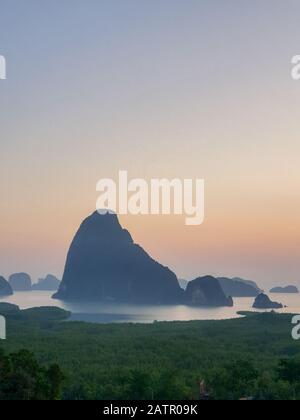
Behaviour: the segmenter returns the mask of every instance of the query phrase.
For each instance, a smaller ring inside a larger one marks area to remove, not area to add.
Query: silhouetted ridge
[[[183,292],[179,285],[177,278],[173,272],[152,259],[142,248],[134,243],[129,232],[121,227],[116,214],[101,215],[96,211],[82,223],[72,242],[67,258],[63,279],[60,287],[54,298],[65,300],[94,300],[133,303],[175,303],[181,301]]]

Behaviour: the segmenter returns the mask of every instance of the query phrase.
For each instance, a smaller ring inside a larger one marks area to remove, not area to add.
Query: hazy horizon
[[[190,280],[201,275],[240,277],[256,281],[263,287],[292,284],[300,286],[299,264],[300,232],[299,210],[300,206],[299,132],[300,83],[291,79],[291,57],[300,53],[299,0],[258,0],[248,3],[235,0],[202,2],[198,0],[127,1],[89,0],[88,4],[77,0],[54,0],[50,2],[2,0],[0,20],[0,53],[7,59],[7,80],[0,82],[1,224],[0,257],[0,274],[6,277],[14,272],[27,271],[35,281],[49,272],[61,278],[69,245],[82,220],[94,211],[97,197],[96,184],[100,178],[116,178],[119,170],[128,170],[130,178],[204,178],[206,183],[206,211],[204,224],[197,227],[185,226],[181,216],[120,216],[120,222],[151,256],[170,268],[181,278]]]

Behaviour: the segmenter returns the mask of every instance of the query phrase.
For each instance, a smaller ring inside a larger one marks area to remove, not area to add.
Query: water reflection
[[[12,296],[0,299],[0,300],[18,305],[22,309],[43,306],[57,306],[72,312],[71,320],[104,323],[118,322],[151,323],[155,321],[179,321],[202,320],[213,320],[230,319],[240,317],[236,312],[243,311],[252,311],[253,298],[234,298],[234,308],[221,307],[223,308],[198,308],[181,305],[165,306],[146,306],[105,304],[97,302],[64,302],[51,299],[52,292],[44,291],[33,291],[31,292],[17,292]],[[300,313],[300,295],[285,295],[278,294],[274,295],[270,295],[272,300],[278,301],[289,307],[278,311],[288,313]]]

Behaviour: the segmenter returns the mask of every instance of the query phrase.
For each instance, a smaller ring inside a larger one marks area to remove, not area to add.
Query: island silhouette
[[[225,295],[218,279],[211,277],[199,278],[189,283],[186,291],[180,287],[176,274],[167,267],[154,260],[141,246],[135,244],[129,232],[120,225],[117,215],[109,212],[105,213],[95,212],[83,221],[71,244],[67,257],[63,278],[57,293],[53,294],[54,299],[69,301],[101,301],[134,304],[181,304],[201,306],[232,306],[233,302],[231,297]]]

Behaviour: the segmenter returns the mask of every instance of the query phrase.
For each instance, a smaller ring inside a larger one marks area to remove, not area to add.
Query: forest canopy
[[[270,313],[248,316],[240,319],[219,321],[159,322],[147,325],[141,324],[96,324],[66,321],[68,314],[61,310],[44,308],[7,314],[8,333],[7,341],[0,341],[1,381],[0,398],[23,399],[116,400],[146,400],[237,399],[300,399],[300,343],[291,339],[291,315],[281,315]]]

